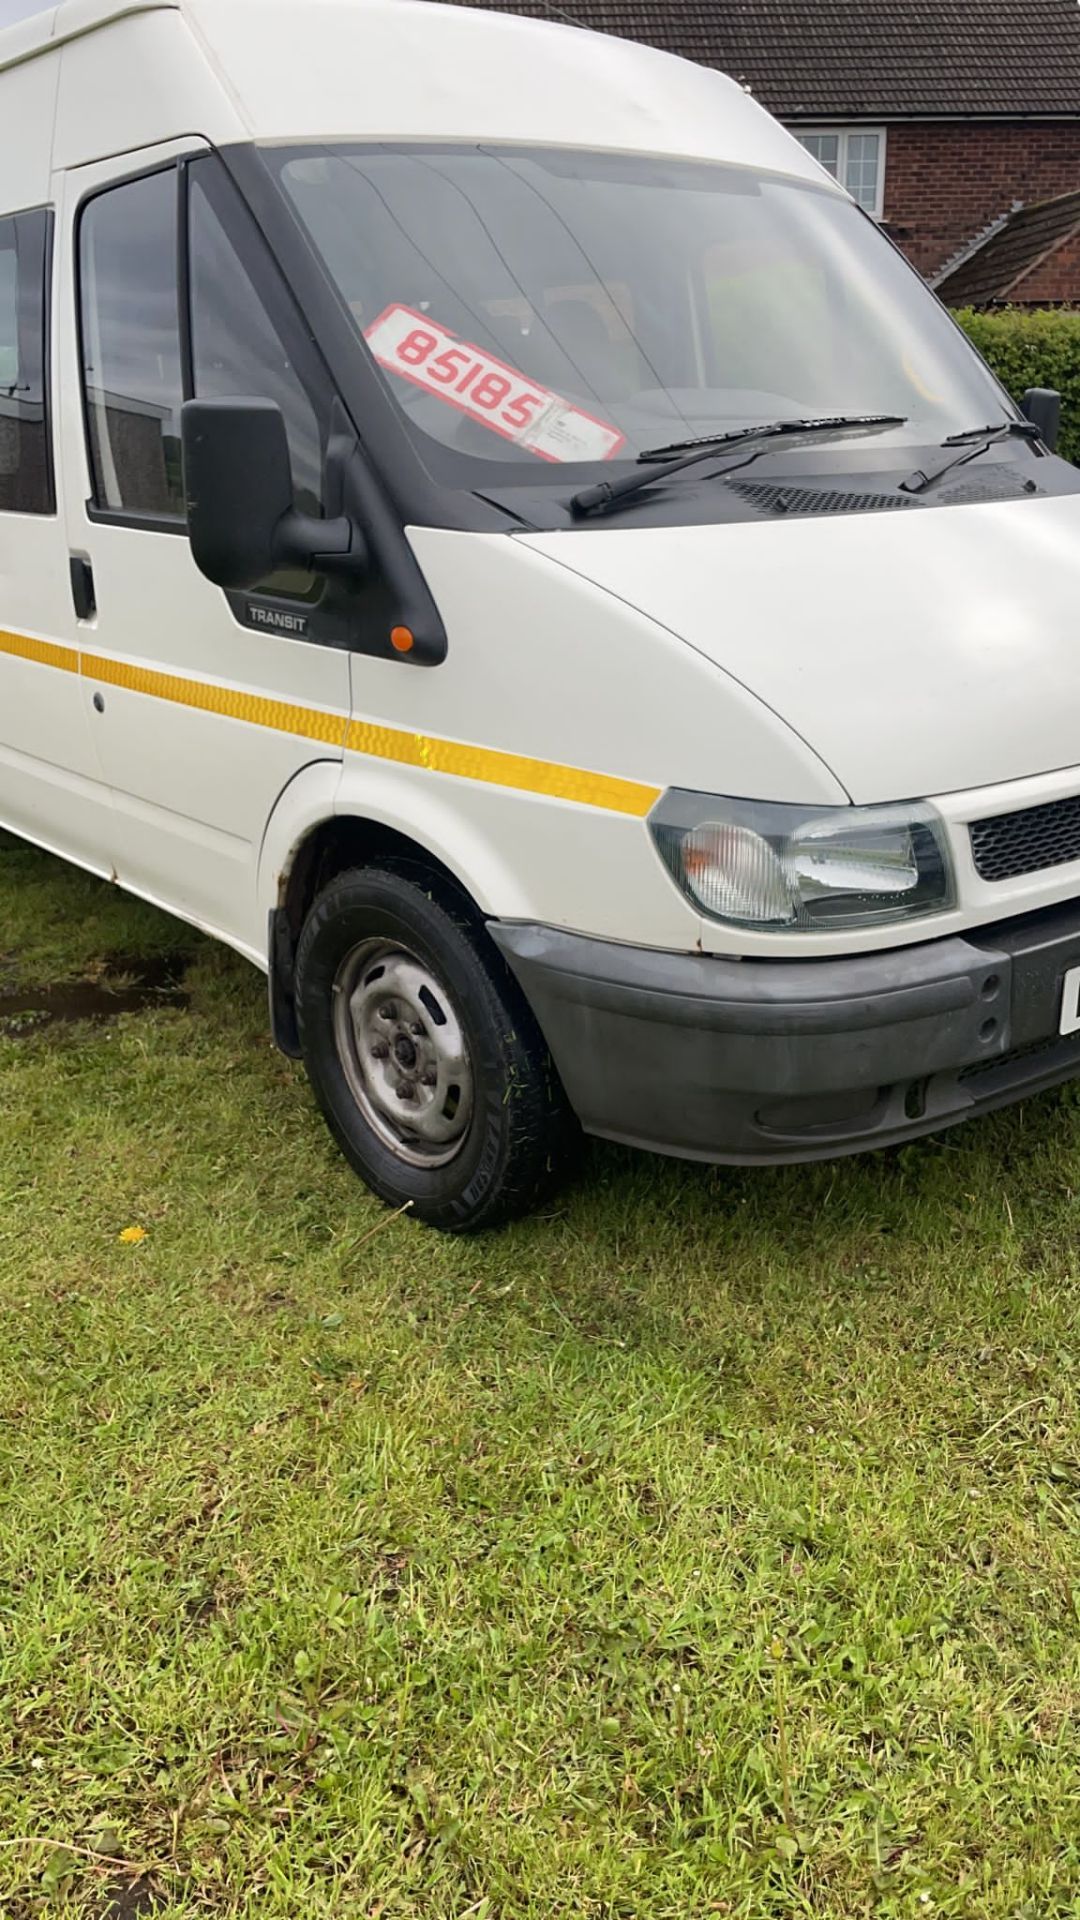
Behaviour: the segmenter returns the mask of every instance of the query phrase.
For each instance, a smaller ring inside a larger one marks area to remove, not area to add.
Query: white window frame
[[[801,143],[805,136],[832,136],[838,139],[838,156],[839,182],[846,190],[848,143],[851,137],[870,135],[877,137],[879,158],[875,203],[873,208],[866,208],[879,223],[884,217],[885,184],[887,160],[887,129],[883,126],[840,123],[810,124],[791,128]]]

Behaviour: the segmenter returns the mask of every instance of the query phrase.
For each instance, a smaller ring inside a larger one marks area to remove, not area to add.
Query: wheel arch
[[[342,800],[336,779],[329,781],[324,767],[311,782],[295,781],[282,797],[266,832],[260,863],[259,893],[269,925],[268,962],[272,1027],[276,1044],[293,1057],[300,1057],[294,1006],[295,953],[304,923],[316,899],[337,875],[351,867],[391,862],[413,864],[465,904],[481,923],[498,910],[512,918],[520,914],[519,883],[467,821],[457,820],[451,808],[439,808],[439,816],[419,824],[404,808],[391,821],[388,807],[364,809],[354,797]],[[464,852],[447,847],[448,830],[456,824]]]

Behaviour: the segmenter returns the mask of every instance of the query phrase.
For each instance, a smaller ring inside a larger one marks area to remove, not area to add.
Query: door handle
[[[88,556],[73,554],[70,558],[70,577],[73,602],[77,618],[81,621],[88,621],[96,615],[96,601],[92,563]]]

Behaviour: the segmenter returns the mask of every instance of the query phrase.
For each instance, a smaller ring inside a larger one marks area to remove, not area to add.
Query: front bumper
[[[587,1132],[669,1155],[725,1163],[784,1163],[833,1157],[909,1140],[1048,1088],[1080,1072],[1080,1034],[1059,1036],[1063,976],[1080,962],[1080,903],[938,941],[866,956],[804,961],[733,960],[631,948],[533,925],[494,923],[490,929],[535,1012],[577,1115]]]

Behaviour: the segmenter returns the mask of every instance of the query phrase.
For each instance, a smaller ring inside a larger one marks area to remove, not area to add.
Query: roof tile
[[[1007,299],[1012,288],[1049,252],[1080,230],[1080,190],[1042,203],[1017,209],[983,244],[935,284],[939,297],[954,307],[990,305]]]
[[[723,70],[749,86],[762,103],[784,118],[1080,115],[1080,7],[1075,0],[565,0],[500,0],[501,10],[538,18],[570,18],[576,23],[643,41]],[[458,0],[458,4],[490,5],[492,0]]]

